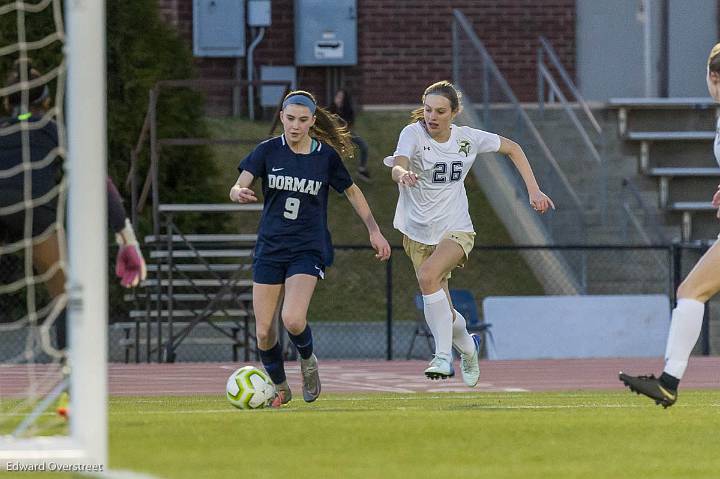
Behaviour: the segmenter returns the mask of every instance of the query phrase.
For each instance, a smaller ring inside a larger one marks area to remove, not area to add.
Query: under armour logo
[[[423,149],[425,151],[430,151],[431,149],[432,148],[428,146],[424,146]]]

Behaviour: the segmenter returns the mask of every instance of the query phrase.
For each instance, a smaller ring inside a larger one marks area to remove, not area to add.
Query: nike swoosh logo
[[[275,172],[279,171],[284,170],[284,167],[278,168],[274,168],[274,166],[271,170],[273,171],[271,172]]]
[[[321,271],[321,268],[316,265],[313,267],[319,271]]]
[[[663,387],[659,385],[658,386],[659,390],[668,398],[672,400],[675,400],[675,395],[671,393]]]

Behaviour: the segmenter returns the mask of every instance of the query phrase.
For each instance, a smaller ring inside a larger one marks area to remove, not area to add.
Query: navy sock
[[[56,319],[53,325],[55,330],[55,334],[56,340],[55,339],[56,348],[61,351],[66,349],[67,345],[67,328],[66,311],[65,307],[59,314]]]
[[[312,333],[309,324],[307,324],[305,329],[298,335],[294,335],[288,331],[289,338],[296,347],[302,359],[306,359],[310,358],[313,352],[313,342]]]
[[[275,345],[268,350],[261,350],[258,346],[258,351],[264,368],[270,377],[274,384],[282,384],[286,379],[282,354],[282,350],[279,344],[276,341]]]
[[[680,380],[677,378],[664,372],[663,372],[659,379],[660,384],[667,389],[673,390],[677,390]]]

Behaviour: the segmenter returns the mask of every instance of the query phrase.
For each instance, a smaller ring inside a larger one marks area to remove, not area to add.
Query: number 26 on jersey
[[[450,164],[450,173],[448,177],[448,163],[440,162],[434,164],[433,169],[433,174],[432,179],[433,183],[445,183],[449,181],[458,181],[462,178],[463,164],[461,161],[457,161]]]

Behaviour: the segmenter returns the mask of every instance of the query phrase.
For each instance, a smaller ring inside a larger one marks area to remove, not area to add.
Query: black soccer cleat
[[[677,399],[677,390],[669,389],[662,386],[658,378],[655,378],[654,375],[646,376],[631,376],[621,372],[619,374],[619,380],[623,382],[631,391],[638,394],[642,394],[654,400],[657,405],[662,405],[665,409],[673,405]]]

